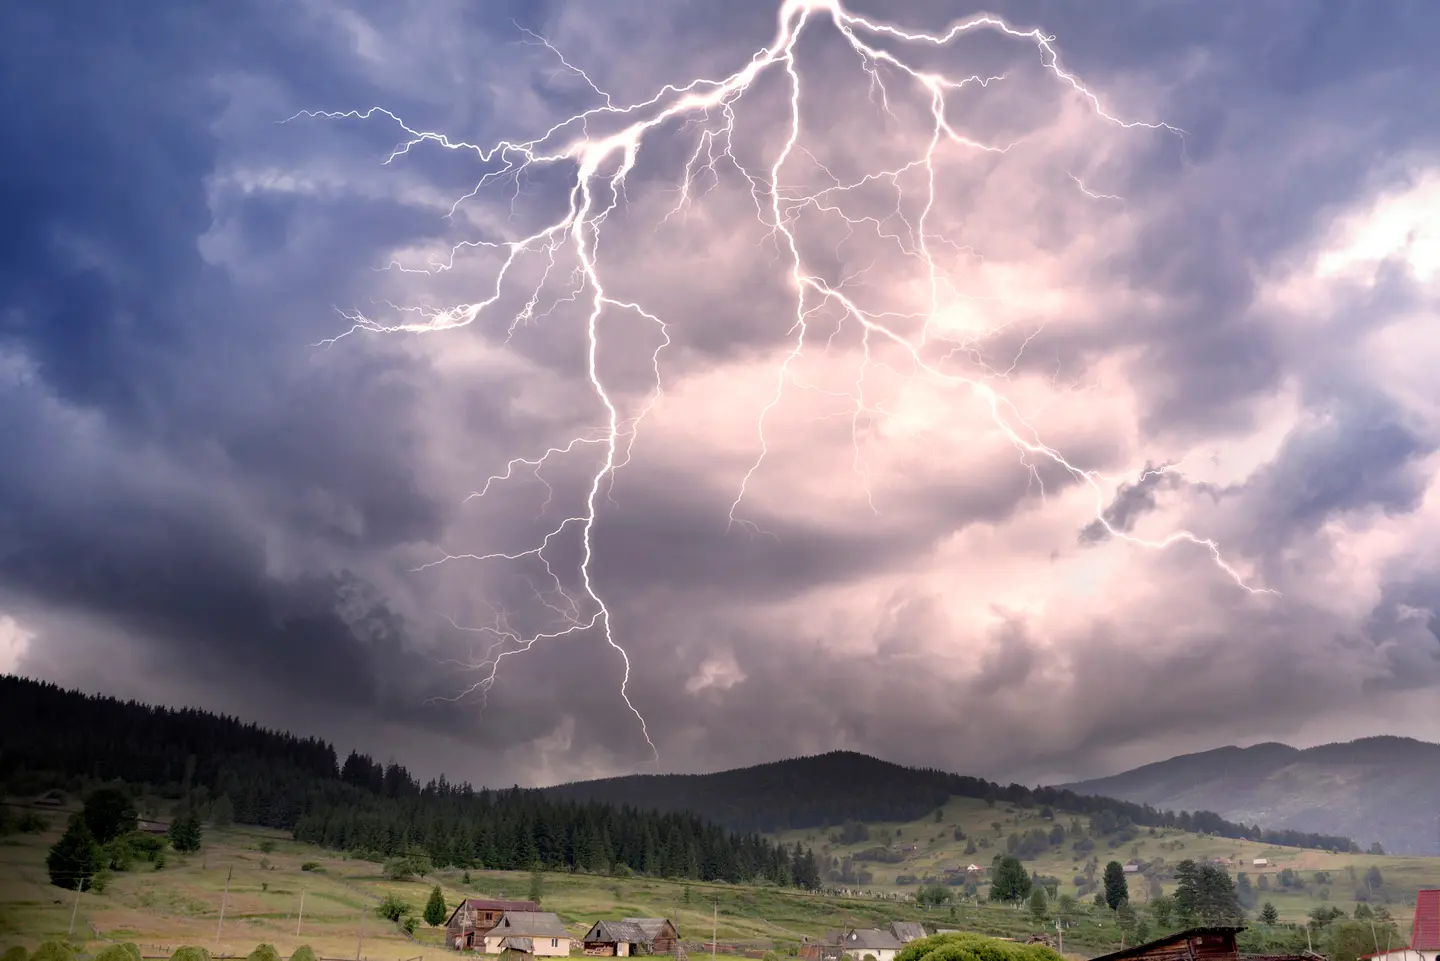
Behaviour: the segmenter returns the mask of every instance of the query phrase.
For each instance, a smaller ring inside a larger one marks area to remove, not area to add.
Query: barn
[[[530,901],[484,899],[467,899],[460,902],[446,923],[447,943],[456,950],[483,950],[484,936],[495,926],[506,911],[539,911],[539,905]]]

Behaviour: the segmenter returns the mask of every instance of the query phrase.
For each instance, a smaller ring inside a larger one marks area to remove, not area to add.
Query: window
[[[551,938],[551,944],[552,948],[558,948],[558,938]]]
[[[493,919],[493,913],[487,911],[484,918],[488,921]]]

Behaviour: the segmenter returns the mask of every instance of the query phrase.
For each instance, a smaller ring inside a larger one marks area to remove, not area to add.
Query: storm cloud
[[[974,81],[950,91],[945,120],[959,137],[924,163],[933,93],[881,59],[857,57],[820,2],[795,49],[803,116],[779,189],[806,273],[921,349],[925,362],[812,290],[798,310],[789,252],[761,182],[789,140],[790,75],[777,64],[740,98],[649,130],[622,186],[593,181],[606,217],[591,236],[608,300],[589,351],[592,295],[570,245],[532,246],[500,280],[509,245],[563,217],[576,181],[573,162],[514,169],[488,145],[530,141],[575,113],[738,71],[775,36],[779,3],[495,3],[244,2],[203,16],[173,3],[146,0],[108,11],[58,1],[0,12],[3,227],[0,248],[0,668],[126,696],[215,707],[482,784],[539,783],[654,766],[633,707],[644,717],[663,770],[705,770],[836,748],[1000,778],[1071,779],[1216,744],[1429,732],[1423,699],[1360,696],[1440,688],[1440,499],[1437,478],[1440,267],[1436,11],[1431,5],[1128,3],[1096,13],[1044,1],[988,5],[1020,30],[1041,29],[1094,100],[1051,72],[1034,40],[980,29],[943,48],[876,41],[920,70]],[[853,11],[934,32],[981,12],[974,4],[926,0],[896,12],[856,3]],[[612,134],[640,114],[592,113],[583,132]],[[608,400],[620,425],[613,470],[594,482],[607,457]]]

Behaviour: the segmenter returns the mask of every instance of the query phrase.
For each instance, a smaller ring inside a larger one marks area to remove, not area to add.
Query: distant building
[[[506,911],[484,937],[485,953],[498,954],[508,951],[516,951],[537,956],[567,956],[570,952],[571,937],[555,913],[532,911]]]
[[[1269,861],[1265,858],[1257,858],[1252,861],[1252,866],[1257,867],[1265,867],[1269,866]]]
[[[484,899],[465,899],[456,907],[446,924],[447,943],[456,950],[483,950],[484,936],[495,926],[505,911],[539,911],[539,904],[530,901]]]
[[[1141,867],[1138,863],[1131,862],[1123,865],[1123,873],[1128,874],[1140,873]]]

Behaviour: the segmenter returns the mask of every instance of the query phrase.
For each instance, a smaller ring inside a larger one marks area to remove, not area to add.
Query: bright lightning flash
[[[544,274],[508,330],[531,321],[561,250],[568,244],[579,266],[567,279],[567,301],[587,300],[588,382],[605,413],[605,428],[533,457],[517,457],[472,496],[480,496],[522,470],[539,475],[548,462],[582,447],[599,447],[604,457],[590,480],[583,510],[562,519],[528,551],[449,555],[436,562],[539,560],[554,586],[536,593],[561,622],[556,630],[517,633],[499,611],[493,627],[475,628],[494,642],[472,666],[485,676],[467,692],[489,692],[502,659],[547,640],[598,629],[624,663],[620,694],[637,720],[654,760],[659,756],[643,716],[630,698],[630,658],[615,636],[611,613],[592,582],[597,501],[629,458],[639,424],[661,394],[660,355],[670,340],[666,322],[638,303],[613,299],[597,262],[602,225],[622,201],[624,184],[647,137],[678,121],[683,131],[698,130],[698,143],[686,165],[673,215],[687,209],[697,177],[727,163],[746,179],[760,219],[786,262],[794,294],[793,345],[775,371],[775,389],[757,421],[758,454],[741,481],[729,513],[729,523],[759,531],[739,515],[750,483],[767,454],[766,426],[788,382],[802,387],[791,368],[810,345],[809,326],[821,307],[837,310],[862,333],[867,366],[873,343],[888,344],[907,360],[911,374],[968,391],[1016,448],[1036,481],[1035,459],[1044,459],[1094,490],[1096,520],[1114,537],[1155,550],[1183,541],[1207,549],[1218,569],[1250,593],[1275,593],[1248,586],[1211,540],[1180,529],[1157,541],[1135,537],[1106,520],[1104,475],[1075,465],[1041,438],[998,387],[1008,371],[993,371],[980,360],[972,342],[932,333],[931,322],[939,310],[940,272],[931,244],[950,244],[926,225],[936,201],[936,155],[945,146],[999,155],[1013,147],[986,144],[962,135],[946,117],[955,93],[1005,77],[953,77],[919,68],[893,50],[946,47],[964,35],[987,31],[1033,45],[1043,68],[1101,119],[1120,128],[1162,131],[1183,140],[1184,132],[1167,124],[1120,120],[1107,111],[1099,98],[1062,66],[1051,36],[1016,28],[995,16],[977,16],[937,33],[914,32],[853,14],[837,0],[782,0],[775,39],[730,76],[666,86],[648,100],[622,107],[543,38],[526,30],[527,41],[548,48],[604,102],[558,123],[534,139],[479,146],[411,127],[382,107],[359,111],[306,111],[295,116],[366,119],[379,115],[399,125],[408,138],[391,152],[386,164],[424,143],[474,154],[487,169],[473,189],[454,203],[451,213],[488,185],[548,164],[573,167],[567,210],[557,220],[524,237],[502,243],[467,241],[453,247],[449,262],[431,265],[430,271],[449,271],[462,248],[489,247],[505,255],[484,299],[447,308],[398,307],[399,322],[384,324],[357,312],[345,315],[353,327],[324,344],[358,331],[433,333],[471,325],[499,301],[508,274],[526,256],[544,259]],[[886,113],[892,110],[880,67],[902,76],[928,101],[932,130],[924,149],[907,166],[803,194],[782,185],[782,168],[801,153],[829,173],[800,143],[803,81],[795,46],[809,25],[827,20],[859,58]],[[838,212],[852,226],[880,226],[874,217],[849,217],[840,210],[848,192],[886,178],[899,190],[900,174],[917,170],[926,174],[924,213],[907,228],[912,241],[907,252],[921,259],[930,276],[930,307],[916,332],[902,333],[893,322],[911,315],[867,311],[839,284],[828,283],[807,262],[795,233],[797,216],[805,208]],[[653,357],[654,391],[640,413],[625,418],[598,370],[602,315],[624,311],[655,325],[663,340]],[[763,74],[781,70],[788,90],[787,136],[767,171],[746,166],[733,149],[738,120],[735,107]],[[567,595],[547,553],[565,532],[578,528],[582,552],[578,574],[581,596]],[[957,354],[980,366],[982,373],[969,377],[954,370]],[[862,382],[854,417],[885,413],[865,403]],[[1066,170],[1078,189],[1093,199],[1120,199],[1093,192]],[[619,126],[612,133],[591,133],[605,122]]]

